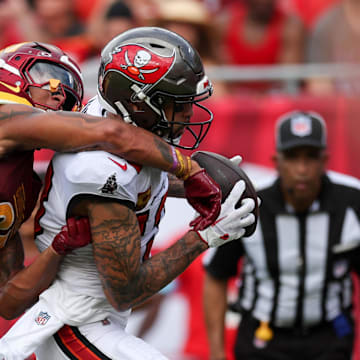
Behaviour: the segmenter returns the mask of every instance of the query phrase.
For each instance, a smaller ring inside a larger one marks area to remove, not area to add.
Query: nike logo
[[[127,163],[123,164],[121,164],[113,159],[109,157],[107,158],[109,159],[115,163],[117,165],[123,170],[126,171],[127,169]]]
[[[1,81],[0,80],[0,84],[4,86],[10,90],[16,93],[19,93],[21,90],[20,86],[18,85],[15,87],[11,85],[5,83]]]

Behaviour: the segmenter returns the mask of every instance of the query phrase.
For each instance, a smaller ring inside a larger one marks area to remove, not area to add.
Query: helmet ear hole
[[[156,106],[160,108],[161,108],[170,100],[167,100],[164,96],[158,95],[154,95],[151,100],[154,104]]]

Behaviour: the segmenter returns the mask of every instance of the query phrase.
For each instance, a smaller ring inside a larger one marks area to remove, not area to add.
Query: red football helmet
[[[39,105],[42,107],[53,110],[71,110],[75,111],[81,109],[83,94],[83,85],[82,76],[79,68],[73,60],[68,57],[62,50],[55,46],[43,43],[33,42],[27,42],[10,46],[0,51],[0,92],[2,100],[9,100],[9,103],[18,102],[34,106]],[[29,86],[33,86],[49,90],[52,92],[59,92],[64,96],[64,100],[55,108],[34,101],[29,92]]]

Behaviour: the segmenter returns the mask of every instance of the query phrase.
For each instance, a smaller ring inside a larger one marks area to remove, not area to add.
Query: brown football
[[[209,176],[213,178],[219,185],[222,191],[222,201],[223,203],[231,191],[236,182],[240,180],[244,180],[246,184],[246,188],[236,207],[240,207],[240,203],[243,198],[252,198],[255,202],[255,209],[252,211],[255,216],[255,223],[246,228],[246,232],[244,236],[247,237],[253,234],[256,228],[259,214],[259,210],[257,200],[257,194],[251,181],[244,171],[238,166],[232,163],[228,158],[216,153],[205,151],[197,151],[192,154],[191,158],[199,163],[200,166],[205,169]]]

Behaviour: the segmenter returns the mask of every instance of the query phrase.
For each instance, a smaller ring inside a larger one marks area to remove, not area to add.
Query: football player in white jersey
[[[217,185],[200,168],[198,164],[179,152],[156,135],[142,129],[108,117],[97,117],[73,112],[81,108],[83,96],[83,84],[80,70],[74,61],[58,47],[49,44],[36,42],[27,42],[10,46],[0,51],[0,257],[0,316],[9,319],[18,317],[28,307],[37,301],[38,294],[52,282],[62,257],[59,253],[65,251],[65,245],[71,247],[81,246],[90,235],[82,237],[78,231],[70,232],[70,239],[63,238],[68,234],[66,228],[56,239],[55,245],[62,241],[62,247],[53,252],[54,245],[44,252],[29,266],[24,268],[23,261],[24,254],[18,230],[20,226],[31,214],[35,206],[41,186],[41,182],[33,171],[34,149],[44,147],[62,151],[85,147],[107,149],[130,160],[165,170],[184,180],[187,198],[194,208],[199,210],[205,223],[215,221],[221,206],[221,194]],[[79,219],[80,227],[83,220]]]
[[[190,224],[195,227],[166,250],[150,258],[150,250],[161,219],[168,190],[168,179],[165,173],[157,169],[141,166],[101,150],[74,154],[56,154],[48,171],[40,209],[37,215],[37,243],[41,251],[45,249],[53,237],[65,223],[68,217],[88,216],[91,228],[92,244],[74,251],[66,257],[53,284],[42,293],[39,300],[0,341],[0,359],[22,359],[36,350],[37,359],[152,359],[160,360],[166,357],[140,339],[128,334],[124,330],[132,307],[142,302],[160,290],[182,272],[199,255],[210,247],[216,247],[244,236],[246,227],[255,221],[252,211],[255,205],[253,199],[243,199],[240,208],[234,208],[246,187],[243,181],[238,182],[222,206],[220,214],[215,223],[201,230],[194,230],[202,220],[198,218]],[[176,146],[192,148],[203,139],[212,117],[210,111],[198,102],[211,95],[212,85],[205,75],[199,55],[185,39],[165,29],[148,27],[129,30],[114,38],[102,51],[98,94],[85,109],[88,114],[101,115],[107,112],[120,114],[125,121],[154,133]],[[209,118],[200,122],[191,122],[194,106],[199,107]],[[184,145],[179,139],[188,131],[193,145]]]

